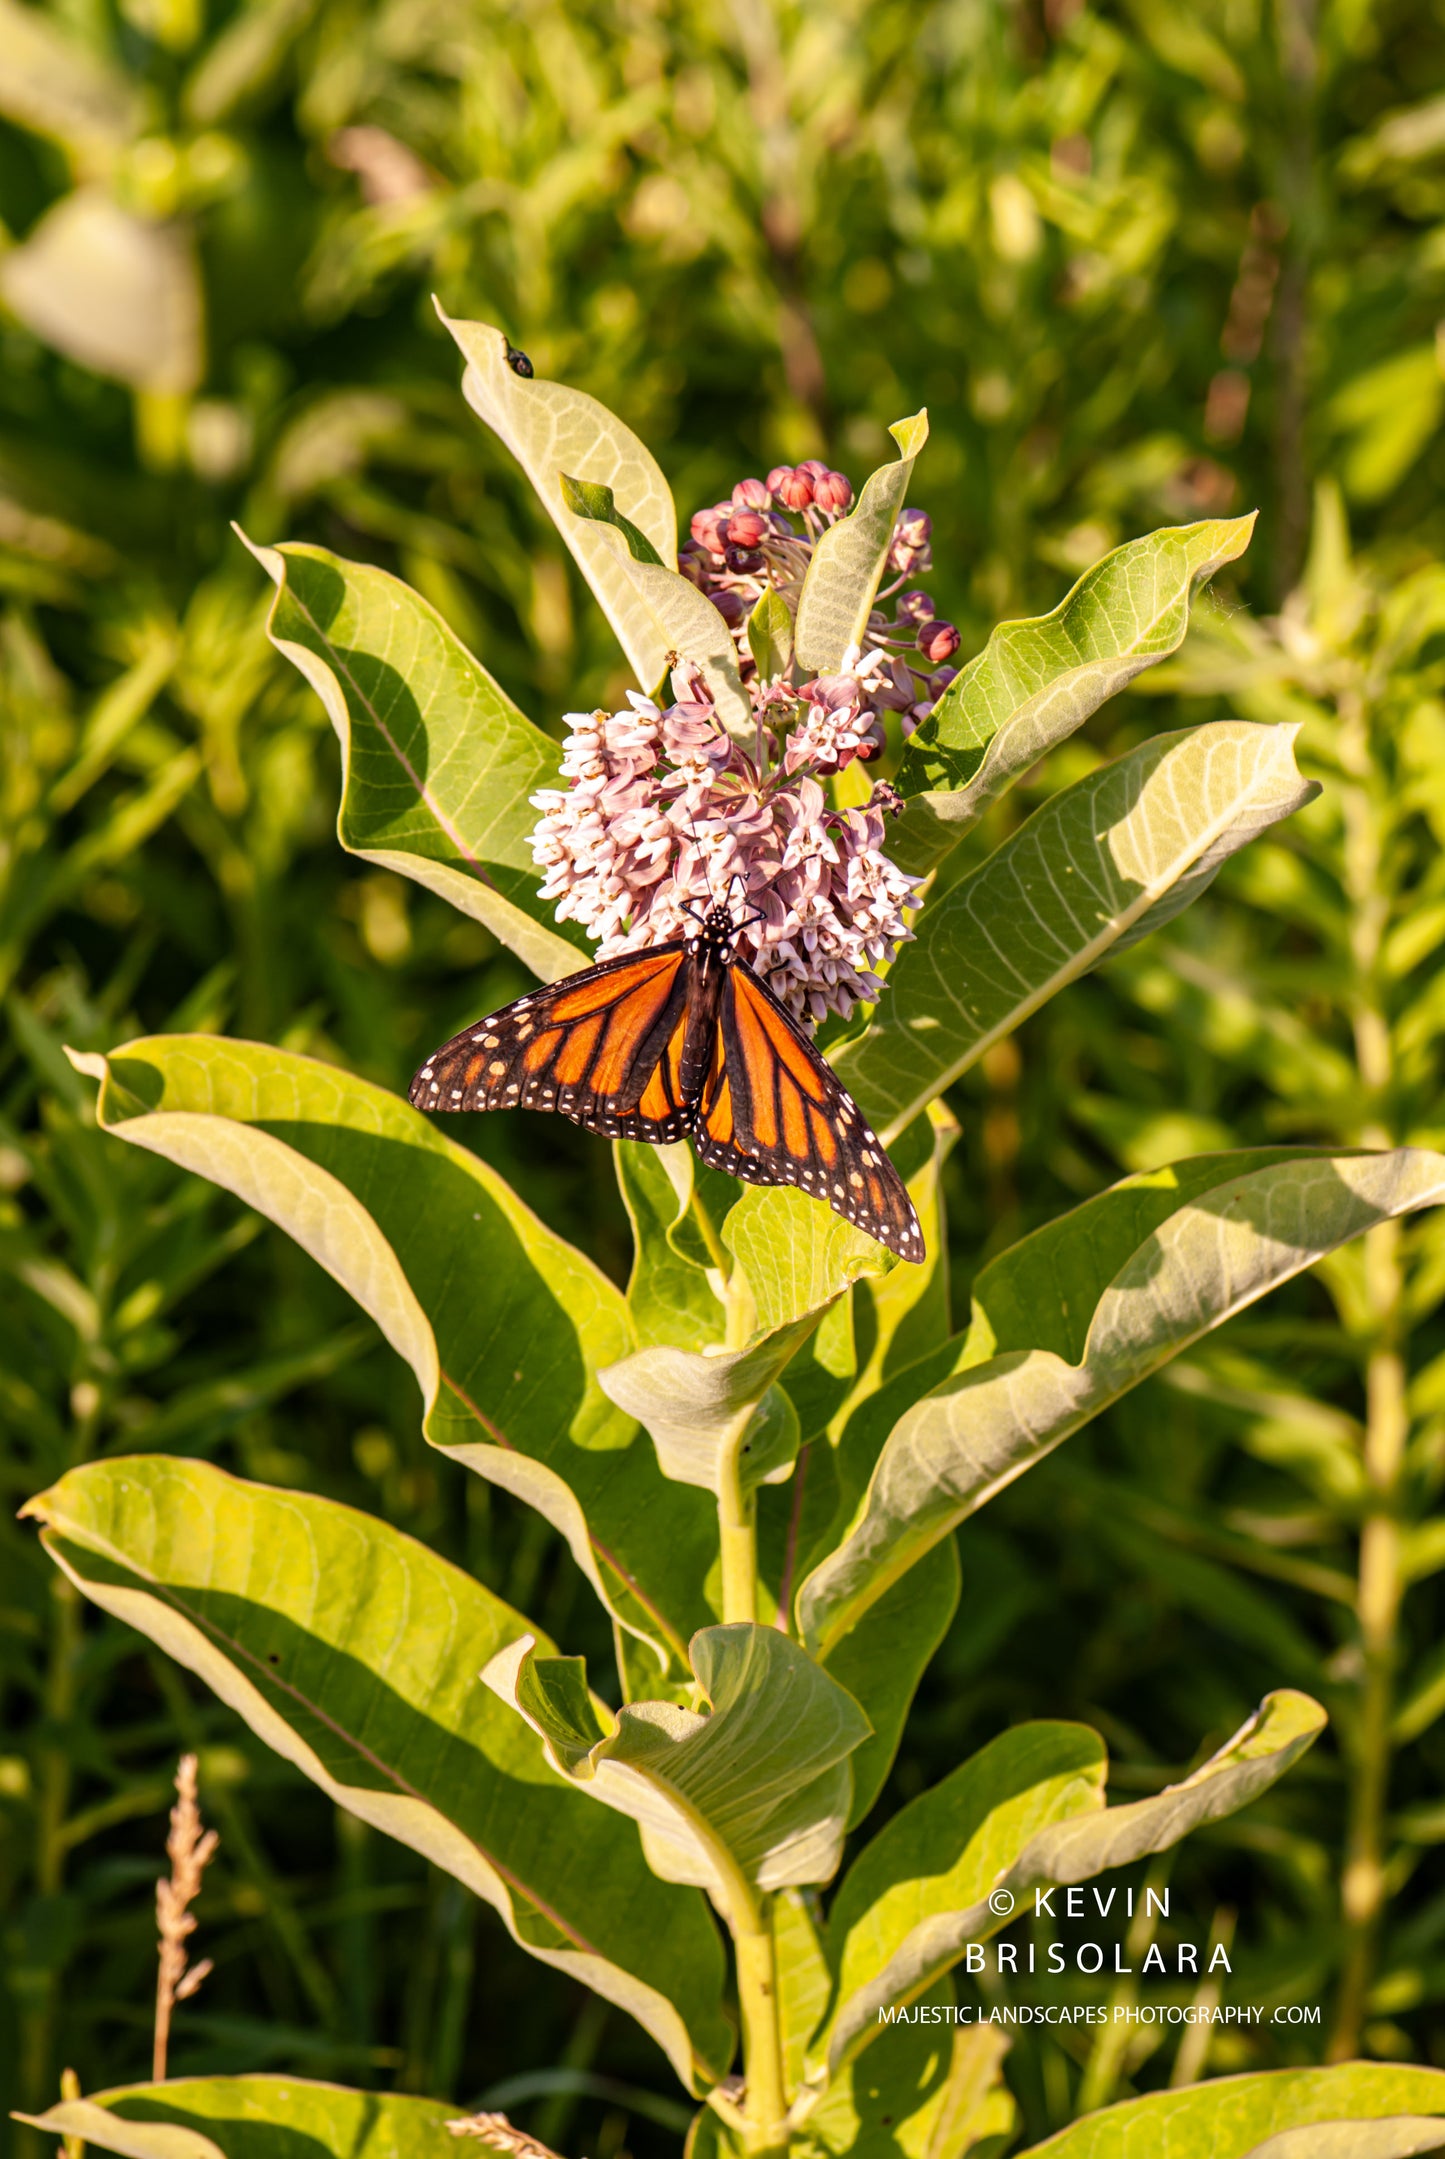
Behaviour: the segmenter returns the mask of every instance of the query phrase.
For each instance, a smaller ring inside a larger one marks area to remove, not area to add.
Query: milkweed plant
[[[599,1675],[463,1571],[369,1514],[170,1456],[105,1458],[74,1469],[28,1505],[53,1560],[80,1591],[182,1663],[335,1803],[452,1874],[496,1910],[515,1943],[638,2021],[696,2103],[692,2159],[786,2154],[928,2159],[1003,2152],[1018,2133],[1000,2027],[973,2013],[991,1937],[1024,1943],[1038,1900],[1158,1853],[1264,1792],[1318,1736],[1324,1712],[1300,1692],[1276,1691],[1175,1786],[1109,1806],[1104,1742],[1080,1723],[1012,1727],[867,1834],[919,1681],[953,1616],[961,1575],[954,1530],[1107,1405],[1239,1309],[1376,1224],[1445,1198],[1445,1156],[1275,1147],[1202,1156],[1123,1180],[991,1258],[974,1280],[968,1327],[951,1332],[942,1168],[957,1130],[944,1099],[956,1079],[1057,991],[1177,914],[1236,849],[1307,801],[1289,726],[1228,719],[1155,736],[1050,792],[988,852],[983,814],[1119,689],[1182,643],[1195,590],[1247,547],[1252,519],[1209,520],[1140,537],[1098,561],[1048,616],[1001,625],[968,663],[928,597],[929,519],[908,501],[927,416],[893,426],[896,454],[859,488],[822,463],[777,468],[693,515],[681,553],[670,489],[649,450],[590,395],[539,378],[496,328],[454,320],[467,400],[522,466],[614,629],[637,686],[618,710],[568,716],[565,751],[511,701],[434,608],[392,575],[303,543],[253,549],[276,588],[269,635],[321,696],[342,743],[342,846],[443,896],[547,983],[690,933],[700,909],[735,907],[736,953],[810,1036],[907,1183],[924,1255],[905,1263],[809,1191],[705,1167],[689,1144],[609,1143],[635,1246],[625,1292],[564,1241],[440,1118],[325,1062],[218,1035],[155,1036],[73,1062],[98,1081],[101,1128],[223,1186],[288,1232],[352,1294],[415,1373],[430,1445],[539,1512],[564,1542],[612,1625],[617,1669]],[[414,2156],[508,2131],[435,2100],[264,2076],[180,2079],[59,2101],[42,2128],[159,2159],[180,2123],[228,2155],[277,2148]],[[1176,2086],[1092,2114],[1049,2140],[1062,2159],[1185,2148],[1228,2159],[1300,2128],[1445,2111],[1441,2071],[1347,2063]]]

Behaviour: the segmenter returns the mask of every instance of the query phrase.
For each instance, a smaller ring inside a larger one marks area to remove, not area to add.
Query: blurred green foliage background
[[[536,1520],[427,1453],[409,1379],[327,1277],[222,1196],[99,1136],[63,1051],[184,1025],[283,1041],[401,1088],[426,1048],[524,983],[479,927],[334,845],[337,753],[319,704],[264,642],[262,577],[231,534],[315,539],[419,586],[545,725],[624,687],[606,632],[525,485],[467,411],[432,305],[502,323],[537,366],[611,403],[657,449],[685,515],[777,461],[824,453],[857,481],[886,453],[886,423],[927,403],[933,432],[915,498],[934,515],[934,594],[975,650],[997,617],[1046,608],[1107,546],[1157,525],[1260,507],[1255,545],[1181,661],[1102,714],[1002,815],[1148,731],[1225,711],[1298,719],[1322,802],[1233,864],[1204,904],[1056,1004],[954,1091],[964,1136],[950,1169],[957,1312],[981,1256],[1127,1170],[1238,1141],[1440,1139],[1445,800],[1445,10],[1433,0],[914,0],[0,0],[0,988],[0,1379],[5,1510],[95,1452],[173,1448],[376,1509],[465,1563],[581,1651],[597,1625],[570,1561]],[[1233,1939],[1237,1998],[1323,2001],[1323,2030],[1116,2053],[1021,2042],[1010,2069],[1032,2135],[1143,2083],[1358,2050],[1445,2063],[1445,1661],[1438,1653],[1445,1428],[1445,1237],[1427,1221],[1316,1271],[1072,1443],[961,1535],[966,1591],[889,1786],[896,1805],[1013,1717],[1082,1714],[1108,1735],[1119,1793],[1157,1788],[1282,1681],[1323,1694],[1335,1734],[1270,1800],[1178,1856],[1175,1933]],[[43,2106],[69,2063],[90,2090],[144,2073],[154,1969],[151,1899],[175,1754],[193,1744],[222,1849],[199,1909],[214,1976],[177,2018],[175,2070],[280,2067],[502,2105],[546,2140],[602,2158],[672,2149],[684,2113],[647,2041],[511,1947],[491,1913],[330,1807],[123,1629],[80,1611],[25,1529],[0,1526],[0,2090]],[[555,1223],[620,1272],[626,1224],[590,1141],[554,1120],[510,1117],[469,1135]],[[1394,1603],[1361,1599],[1361,1551],[1372,1541],[1393,1567]]]

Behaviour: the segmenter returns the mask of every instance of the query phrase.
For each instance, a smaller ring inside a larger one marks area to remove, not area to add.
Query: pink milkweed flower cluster
[[[846,1018],[858,1003],[875,1001],[883,985],[876,973],[911,935],[903,910],[917,903],[918,883],[883,854],[885,817],[902,805],[890,787],[876,783],[865,807],[831,809],[821,780],[859,757],[874,717],[869,701],[882,659],[848,654],[858,664],[792,691],[775,684],[753,688],[762,748],[780,752],[769,773],[722,729],[701,679],[677,669],[669,707],[630,692],[628,711],[571,716],[561,775],[568,784],[531,798],[543,814],[532,836],[535,859],[546,871],[541,896],[556,900],[558,920],[575,919],[599,942],[599,961],[696,933],[696,909],[731,903],[735,921],[756,910],[739,932],[737,950],[801,1022],[815,1025],[830,1010]]]
[[[709,597],[730,626],[744,682],[751,687],[756,671],[745,633],[748,617],[765,590],[775,589],[794,611],[817,540],[852,507],[853,491],[849,478],[814,459],[795,467],[775,467],[764,480],[748,477],[734,488],[730,499],[695,514],[679,557],[679,569]],[[884,715],[895,712],[905,737],[927,716],[957,672],[950,663],[961,642],[955,626],[938,618],[927,591],[902,588],[931,566],[931,521],[923,511],[905,508],[896,521],[886,567],[892,578],[879,591],[862,646],[865,657],[877,653],[881,664],[869,678],[865,703],[870,717],[864,758],[880,756],[885,743]],[[891,616],[884,603],[895,601]]]

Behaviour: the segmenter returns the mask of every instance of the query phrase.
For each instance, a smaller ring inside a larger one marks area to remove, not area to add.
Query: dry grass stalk
[[[482,2141],[498,2152],[511,2155],[513,2159],[559,2159],[557,2155],[544,2143],[512,2125],[504,2113],[482,2113],[447,2121],[446,2126],[454,2138],[472,2137]]]
[[[181,1757],[175,1781],[178,1799],[171,1811],[166,1850],[171,1863],[170,1877],[158,1880],[156,1898],[159,1964],[156,2002],[152,2075],[155,2082],[165,2080],[173,2005],[193,1995],[213,1967],[209,1958],[188,1967],[186,1942],[198,1923],[189,1908],[200,1891],[202,1874],[219,1844],[215,1830],[203,1831],[197,1796],[197,1756],[189,1753]]]

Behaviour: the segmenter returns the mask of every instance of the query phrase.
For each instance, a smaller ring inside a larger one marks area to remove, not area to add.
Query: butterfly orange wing
[[[523,1108],[553,1111],[598,1134],[664,1143],[681,1137],[691,1126],[692,1106],[683,1101],[680,1074],[691,974],[683,941],[677,941],[599,965],[532,992],[463,1031],[428,1058],[413,1080],[408,1097],[418,1109],[457,1111]]]
[[[920,1262],[926,1252],[915,1209],[885,1150],[827,1064],[786,1010],[748,967],[737,961],[728,968],[720,1009],[720,1047],[694,1128],[694,1142],[704,1163],[756,1184],[793,1184],[826,1204],[904,1259]]]

